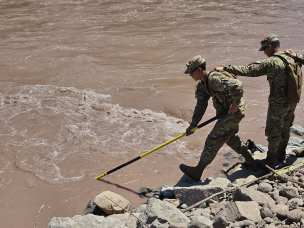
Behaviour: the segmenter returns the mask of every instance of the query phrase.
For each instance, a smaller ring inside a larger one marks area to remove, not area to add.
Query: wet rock
[[[242,188],[238,188],[235,192],[233,199],[235,201],[254,201],[258,203],[259,205],[263,206],[264,204],[268,204],[270,205],[275,204],[275,201],[268,195],[259,191],[253,190],[255,189]]]
[[[303,211],[298,209],[293,209],[295,210],[292,210],[288,212],[287,213],[287,219],[293,222],[297,222],[300,221],[301,218],[304,214],[304,212]]]
[[[261,217],[263,218],[270,217],[268,218],[273,218],[273,214],[271,210],[269,208],[265,207],[263,207],[260,211]]]
[[[189,223],[187,228],[210,228],[212,225],[212,221],[210,219],[206,218],[203,216],[194,216],[192,217],[191,218],[191,222]]]
[[[223,164],[224,167],[228,167],[229,166],[229,162],[228,164],[227,162]]]
[[[289,186],[287,187],[282,187],[279,192],[281,195],[287,197],[289,199],[297,197],[299,195],[297,189],[297,188]]]
[[[181,223],[188,224],[190,221],[190,219],[186,217],[183,213],[170,203],[159,200],[154,198],[150,198],[147,203],[147,205],[146,210],[141,213],[139,218],[144,222],[150,226],[153,227],[164,227],[168,228],[171,223]],[[139,222],[137,224],[137,228],[144,228],[147,226],[145,226]]]
[[[267,193],[272,191],[272,187],[269,183],[263,182],[261,182],[258,186],[257,190],[261,191],[262,192]]]
[[[128,211],[130,208],[131,203],[126,199],[118,194],[115,193],[110,191],[104,191],[95,197],[94,202],[97,205],[108,215],[115,214],[124,213],[126,209]]]

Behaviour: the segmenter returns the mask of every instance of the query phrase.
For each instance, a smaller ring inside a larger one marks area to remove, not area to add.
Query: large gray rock
[[[150,198],[147,203],[146,210],[141,213],[139,218],[144,222],[151,228],[168,228],[171,223],[172,223],[179,224],[177,223],[189,224],[190,220],[190,219],[183,214],[183,213],[170,203],[159,200],[154,198]],[[137,221],[137,228],[145,228],[147,227],[143,224]]]
[[[243,188],[238,188],[235,192],[233,200],[236,201],[254,201],[258,203],[258,204],[262,206],[265,205],[271,205],[275,204],[275,202],[269,195],[253,189]]]
[[[107,217],[106,219],[113,218],[119,219],[120,221],[128,227],[131,228],[136,228],[138,219],[136,218],[139,218],[140,214],[141,213],[134,213],[131,215],[130,213],[127,213],[123,214],[114,214]]]
[[[293,125],[290,129],[291,132],[295,134],[300,136],[304,136],[304,128],[300,127],[302,126],[297,125]]]
[[[226,221],[231,222],[245,220],[250,220],[257,223],[258,222],[262,219],[260,215],[259,207],[257,202],[252,201],[242,202],[240,201],[234,202],[228,201],[224,206],[215,216],[213,221],[217,221],[219,217],[223,217]]]
[[[116,218],[105,218],[101,216],[97,216],[90,214],[84,216],[78,215],[77,215],[72,218],[66,217],[67,218],[56,217],[52,218],[48,224],[48,228],[57,228],[61,227],[68,228],[101,228],[99,227],[106,228],[128,228],[127,226],[118,219]]]
[[[214,194],[222,191],[227,189],[229,183],[231,183],[228,179],[224,178],[217,178],[210,181],[206,181],[201,183],[203,185],[199,185],[188,187],[174,187],[174,191],[176,198],[180,200],[180,202],[181,202],[190,206]],[[213,198],[216,200],[220,196]]]

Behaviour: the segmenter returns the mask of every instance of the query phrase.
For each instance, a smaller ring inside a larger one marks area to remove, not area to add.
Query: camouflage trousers
[[[294,119],[295,115],[294,114],[297,104],[288,104],[288,107],[281,107],[273,103],[269,103],[266,126],[265,135],[267,136],[268,144],[268,153],[273,155],[282,154],[285,156],[285,152],[290,136],[290,128],[293,124]]]
[[[247,150],[247,146],[245,144],[238,135],[236,135],[239,130],[239,125],[240,121],[244,118],[244,114],[241,114],[239,110],[237,113],[229,114],[223,117],[218,119],[213,129],[208,136],[205,142],[205,145],[201,155],[200,162],[204,164],[210,164],[214,159],[216,155],[219,150],[225,143],[232,149],[236,152],[240,154],[245,150]]]

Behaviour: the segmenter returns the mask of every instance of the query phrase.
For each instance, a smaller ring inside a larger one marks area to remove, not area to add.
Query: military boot
[[[269,166],[269,167],[274,169],[275,165],[275,161],[276,155],[273,153],[269,153],[268,151],[267,156],[265,160],[265,164]]]
[[[201,178],[202,174],[204,170],[208,164],[203,163],[200,161],[197,166],[193,167],[185,165],[186,164],[181,164],[179,167],[182,172],[192,179],[196,181],[199,181]]]
[[[288,142],[288,141],[284,142],[281,142],[278,148],[277,152],[277,156],[276,156],[278,160],[278,161],[283,162],[284,162],[284,161],[286,157],[286,149]]]

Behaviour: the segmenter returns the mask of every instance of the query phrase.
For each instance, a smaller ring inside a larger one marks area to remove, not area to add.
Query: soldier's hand
[[[224,69],[223,67],[215,67],[214,70],[220,71]]]
[[[228,111],[228,114],[231,114],[237,112],[239,108],[238,109],[238,105],[231,104],[231,105]]]
[[[191,134],[195,133],[190,130],[194,128],[195,127],[189,126],[186,130],[186,136],[193,135]]]
[[[291,49],[286,49],[284,52],[290,56],[290,57],[295,58],[297,56],[295,52]]]

